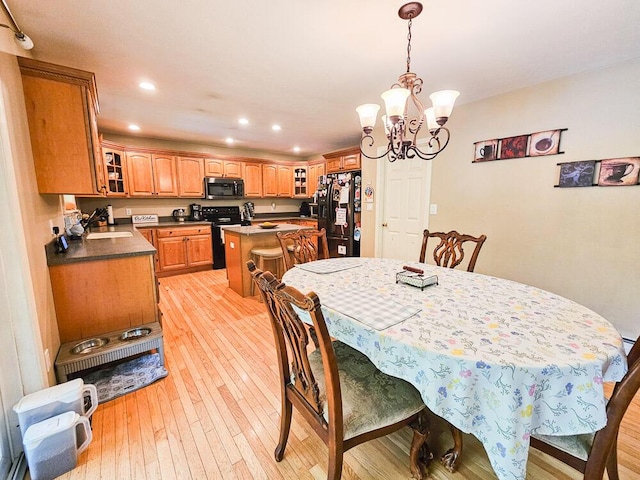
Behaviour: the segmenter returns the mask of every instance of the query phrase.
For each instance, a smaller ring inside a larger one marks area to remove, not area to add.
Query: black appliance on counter
[[[213,255],[214,260],[213,269],[221,269],[226,267],[225,258],[224,233],[221,228],[223,226],[247,226],[252,223],[247,220],[242,220],[239,206],[216,207],[208,206],[203,206],[201,211],[204,220],[212,223],[212,233]]]
[[[189,220],[194,221],[201,221],[203,220],[202,211],[202,205],[193,203],[195,204],[190,204],[190,215]]]
[[[330,257],[351,256],[360,257],[361,217],[361,171],[350,171],[352,172],[334,173],[321,177],[317,194],[318,214],[318,229],[326,229]]]

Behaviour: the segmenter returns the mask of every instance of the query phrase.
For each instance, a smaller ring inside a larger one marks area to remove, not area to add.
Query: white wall
[[[554,188],[558,179],[557,162],[640,156],[640,94],[637,87],[640,76],[640,60],[610,68],[569,77],[456,108],[448,126],[452,131],[452,140],[446,151],[433,161],[432,203],[438,204],[438,214],[430,216],[430,229],[447,231],[453,229],[475,235],[483,233],[488,236],[475,271],[511,279],[543,288],[574,300],[594,310],[612,322],[624,336],[635,339],[640,333],[640,248],[640,186],[614,187]],[[473,142],[557,128],[567,128],[562,137],[563,155],[497,161],[473,164]]]

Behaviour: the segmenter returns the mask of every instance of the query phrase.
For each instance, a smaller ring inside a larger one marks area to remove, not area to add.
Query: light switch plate
[[[432,204],[431,203],[429,211],[431,213],[429,214],[436,215],[438,211],[438,207],[437,204]]]

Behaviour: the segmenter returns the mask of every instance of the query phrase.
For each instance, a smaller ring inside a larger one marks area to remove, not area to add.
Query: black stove
[[[224,234],[220,226],[247,226],[252,223],[247,220],[243,220],[241,215],[239,206],[231,206],[221,207],[205,206],[201,208],[204,220],[212,223],[212,241],[213,245],[214,269],[221,269],[226,267],[225,258]]]

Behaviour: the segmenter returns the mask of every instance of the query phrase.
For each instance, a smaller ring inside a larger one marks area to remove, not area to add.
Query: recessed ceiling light
[[[226,143],[228,144],[232,144],[234,143],[234,139],[230,137],[227,137],[225,140]]]
[[[249,124],[249,120],[248,119],[243,117],[238,120],[239,124],[243,125],[247,125]]]
[[[301,151],[300,147],[296,146],[294,148],[293,146],[293,150],[295,153],[299,153]]]
[[[130,124],[128,127],[130,130],[135,131],[140,131],[140,127],[139,126],[134,124]]]
[[[151,91],[155,90],[156,88],[154,84],[150,82],[149,82],[144,81],[139,83],[139,87],[142,89],[146,90]]]
[[[275,125],[272,125],[272,130],[275,131],[281,131],[281,126],[277,124],[273,124]]]

